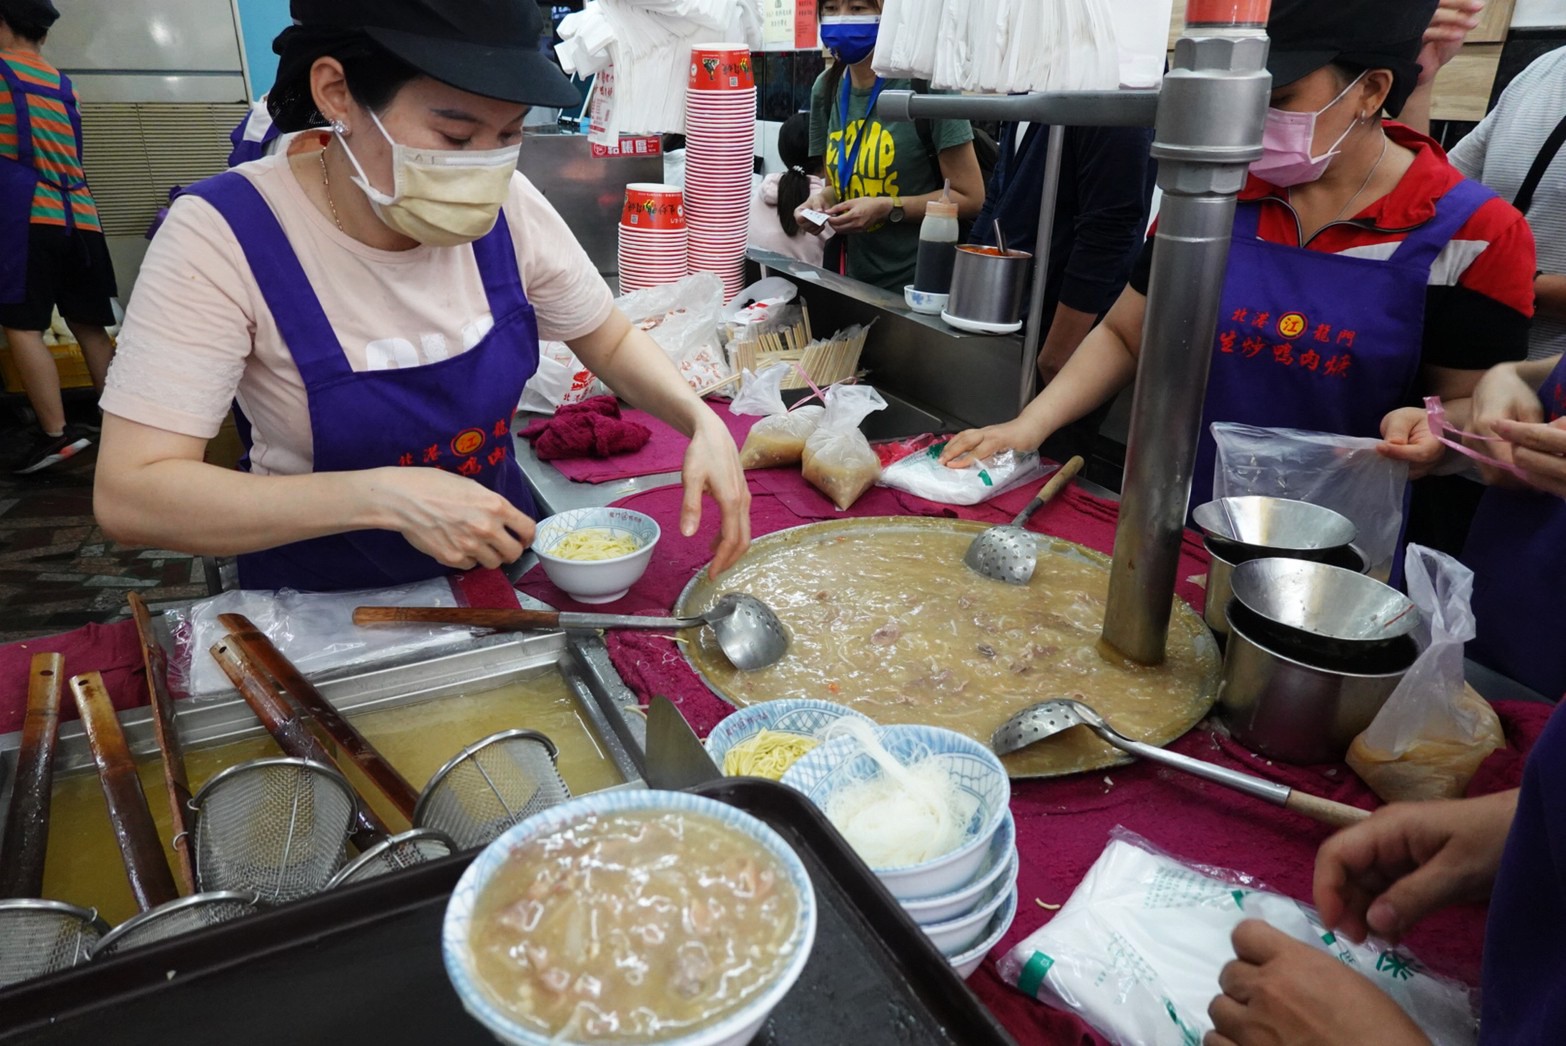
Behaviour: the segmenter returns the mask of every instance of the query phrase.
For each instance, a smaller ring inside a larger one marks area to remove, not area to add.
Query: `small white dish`
[[[986,863],[975,875],[971,881],[948,893],[934,897],[900,902],[917,924],[929,926],[954,920],[973,911],[977,906],[989,887],[999,880],[1011,881],[1016,878],[1019,862],[1013,818],[1009,811],[993,838]]]
[[[997,946],[1010,928],[1016,916],[1018,907],[1018,891],[1015,885],[1007,896],[1007,900],[992,917],[983,940],[971,949],[948,960],[961,979],[966,980],[977,970],[990,951]]]
[[[646,571],[653,549],[662,535],[658,524],[648,515],[620,508],[606,507],[571,510],[548,517],[538,522],[532,547],[550,580],[577,602],[592,604],[608,603],[621,599]],[[552,555],[549,550],[568,534],[579,530],[605,530],[618,535],[630,535],[637,543],[636,550],[618,557],[601,560],[573,560]]]
[[[950,326],[962,331],[969,333],[992,335],[1004,335],[1014,333],[1020,330],[1023,324],[1021,320],[1011,323],[991,323],[958,317],[943,308],[940,313],[942,320]]]
[[[947,957],[960,955],[972,948],[986,933],[991,919],[1016,888],[1015,864],[1012,876],[992,883],[983,893],[980,905],[974,910],[947,922],[921,927],[925,933]]]
[[[950,294],[918,290],[913,284],[905,285],[904,294],[905,302],[910,310],[925,315],[940,315],[945,310]]]

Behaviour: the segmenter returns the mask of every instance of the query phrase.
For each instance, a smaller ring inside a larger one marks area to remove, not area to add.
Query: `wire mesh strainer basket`
[[[98,942],[92,952],[94,958],[106,957],[252,914],[260,910],[256,894],[227,891],[203,893],[181,898],[130,918],[113,929]]]
[[[197,812],[195,832],[195,872],[198,886],[203,892],[232,891],[257,895],[263,904],[278,905],[322,891],[343,862],[357,802],[349,786],[336,770],[311,760],[283,757],[250,761],[230,768],[211,779],[192,800]]]
[[[70,968],[88,959],[100,938],[109,932],[107,924],[92,911],[61,902],[37,899],[0,900],[0,988]]]
[[[429,829],[417,828],[385,839],[364,852],[341,868],[328,884],[327,889],[367,880],[447,856],[456,851],[456,844],[443,833]]]
[[[445,833],[462,850],[485,846],[513,824],[572,797],[556,769],[557,748],[547,736],[534,730],[514,729],[494,734],[465,748],[434,774],[420,797],[413,814],[413,824]]]

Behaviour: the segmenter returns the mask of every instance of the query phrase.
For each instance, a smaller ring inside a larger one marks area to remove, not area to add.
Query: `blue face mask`
[[[855,15],[851,16],[823,16],[820,21],[820,34],[823,45],[830,49],[839,60],[850,65],[856,64],[869,56],[875,48],[880,20],[878,15]]]

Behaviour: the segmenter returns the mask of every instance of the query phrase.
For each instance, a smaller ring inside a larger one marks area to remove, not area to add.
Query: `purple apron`
[[[42,183],[61,191],[67,232],[75,230],[71,193],[87,185],[82,179],[64,185],[45,178],[36,168],[28,95],[51,98],[64,103],[72,125],[78,159],[82,157],[83,141],[80,116],[71,82],[62,72],[60,88],[51,88],[24,82],[5,59],[0,59],[0,77],[8,87],[15,116],[18,142],[16,159],[0,157],[0,243],[6,246],[0,253],[0,304],[15,304],[25,301],[27,292],[29,243],[32,209],[37,186]]]
[[[1216,447],[1209,425],[1219,421],[1377,437],[1385,414],[1409,403],[1421,362],[1425,304],[1431,266],[1444,247],[1493,192],[1476,182],[1463,180],[1439,199],[1434,217],[1408,235],[1387,260],[1343,256],[1259,240],[1260,202],[1242,203],[1238,207],[1209,380],[1190,500],[1192,507],[1212,499]]]
[[[271,208],[245,176],[226,172],[186,190],[210,202],[230,224],[303,379],[308,397],[316,472],[355,471],[385,466],[435,467],[474,479],[531,515],[535,511],[531,493],[514,458],[510,425],[524,385],[537,368],[539,348],[535,315],[523,289],[510,232],[503,212],[492,231],[472,245],[495,325],[475,347],[444,360],[412,368],[359,372],[351,370],[341,345]],[[242,588],[324,590],[383,587],[427,579],[452,572],[392,530],[366,530],[312,539],[238,557]],[[250,427],[235,408],[241,437],[250,445]]]
[[[282,135],[277,125],[269,120],[259,138],[253,137],[251,124],[256,118],[257,114],[254,106],[231,132],[230,137],[232,148],[226,164],[231,168],[265,157],[267,148]]]
[[[1488,488],[1480,503],[1461,559],[1475,572],[1472,604],[1478,633],[1466,650],[1471,657],[1555,700],[1566,693],[1566,643],[1562,643],[1562,626],[1566,605],[1562,595],[1566,580],[1566,500],[1547,493]],[[1539,392],[1546,418],[1552,421],[1566,416],[1566,360],[1563,356]]]

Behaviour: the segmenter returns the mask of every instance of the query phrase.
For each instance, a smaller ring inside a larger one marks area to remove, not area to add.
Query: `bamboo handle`
[[[175,868],[183,893],[196,893],[192,844],[191,791],[177,725],[173,698],[168,688],[166,656],[153,631],[148,608],[139,594],[132,592],[127,596],[142,648],[150,704],[155,732],[163,763],[165,789],[170,809],[174,834],[172,843],[175,855]]]
[[[291,757],[308,760],[339,769],[336,762],[289,706],[277,693],[265,673],[245,656],[237,646],[227,641],[222,641],[210,647],[210,653],[284,753]],[[351,839],[361,852],[385,838],[389,833],[383,822],[362,802],[356,801]]]
[[[40,653],[31,658],[28,698],[11,800],[0,845],[0,898],[34,898],[41,897],[45,864],[54,754],[60,707],[64,689],[63,659],[58,653]]]
[[[92,672],[70,678],[71,688],[95,763],[133,896],[140,910],[147,911],[178,898],[178,893],[129,748],[100,673]]]
[[[308,717],[313,718],[398,810],[411,823],[418,796],[412,786],[356,727],[343,717],[321,692],[308,681],[275,645],[246,618],[237,614],[224,614],[218,619],[230,632],[230,638],[247,658],[272,676],[282,689]]]
[[[1322,823],[1337,827],[1349,827],[1362,821],[1370,816],[1370,811],[1292,789],[1284,804],[1285,808]]]
[[[1072,480],[1085,464],[1082,456],[1074,456],[1058,468],[1035,497],[1012,522],[1012,526],[1021,526],[1040,508],[1053,499],[1064,486]]]
[[[358,625],[401,623],[429,623],[461,625],[506,631],[543,630],[559,628],[559,612],[545,611],[470,608],[462,607],[438,608],[360,606],[353,611],[353,622]]]

